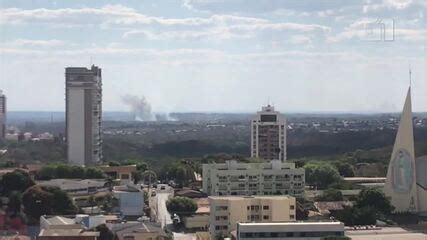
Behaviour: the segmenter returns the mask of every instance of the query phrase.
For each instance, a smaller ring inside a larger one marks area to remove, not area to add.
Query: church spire
[[[417,212],[418,208],[418,203],[416,187],[415,158],[413,128],[412,110],[411,95],[411,87],[409,86],[407,93],[405,102],[401,116],[393,150],[387,173],[387,179],[384,188],[384,193],[391,198],[391,202],[394,207],[396,212]]]

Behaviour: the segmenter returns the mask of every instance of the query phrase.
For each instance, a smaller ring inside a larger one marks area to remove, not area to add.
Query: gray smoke
[[[151,105],[150,104],[146,99],[144,96],[138,97],[139,96],[129,95],[123,95],[122,98],[123,102],[130,107],[130,109],[134,114],[134,119],[137,121],[155,121],[157,120],[155,115],[153,114]]]
[[[177,120],[173,118],[167,113],[158,113],[154,114],[152,110],[151,104],[148,102],[144,96],[139,97],[134,95],[125,95],[121,97],[123,98],[122,99],[125,104],[129,106],[130,110],[134,115],[134,120],[137,121],[175,121]]]

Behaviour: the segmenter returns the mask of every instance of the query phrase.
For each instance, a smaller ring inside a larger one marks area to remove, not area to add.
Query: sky
[[[103,72],[103,109],[107,111],[128,111],[121,98],[126,95],[145,96],[155,112],[253,112],[270,103],[282,112],[401,112],[409,80],[409,65],[412,70],[413,107],[415,111],[427,111],[427,63],[426,59],[427,31],[427,1],[423,0],[179,0],[109,0],[72,1],[24,0],[0,0],[0,87],[8,97],[8,109],[12,111],[65,111],[65,67],[88,67],[92,64],[100,66]]]

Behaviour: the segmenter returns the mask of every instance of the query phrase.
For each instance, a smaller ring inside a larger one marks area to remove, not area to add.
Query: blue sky
[[[89,66],[92,62],[103,69],[104,110],[127,111],[121,97],[128,94],[145,96],[155,111],[195,111],[246,112],[255,111],[270,100],[279,110],[286,112],[333,111],[358,112],[384,112],[401,110],[408,82],[408,65],[412,66],[414,107],[415,111],[427,111],[427,68],[426,55],[427,33],[427,2],[422,0],[241,0],[231,0],[99,1],[0,0],[0,40],[1,60],[0,87],[8,96],[9,110],[64,110],[64,68],[68,66]]]

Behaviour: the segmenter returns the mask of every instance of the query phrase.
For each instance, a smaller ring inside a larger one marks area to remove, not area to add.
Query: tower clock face
[[[414,168],[412,158],[408,151],[404,149],[399,149],[392,162],[392,183],[393,189],[397,192],[405,193],[411,190],[414,178]]]

